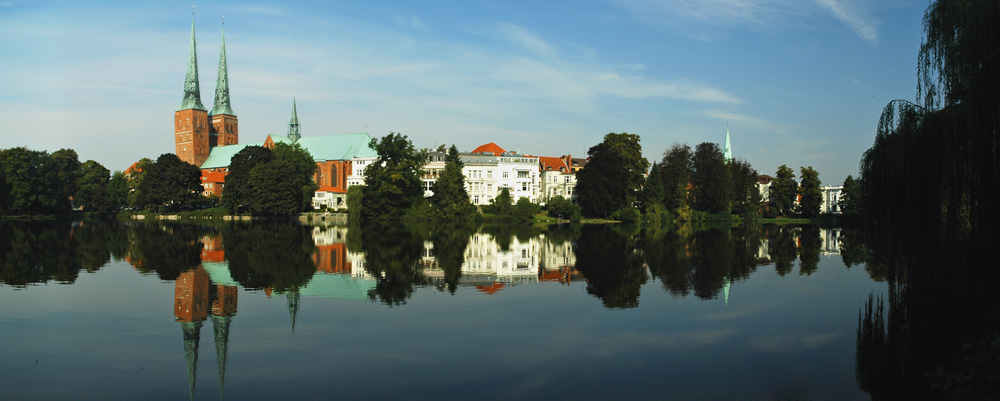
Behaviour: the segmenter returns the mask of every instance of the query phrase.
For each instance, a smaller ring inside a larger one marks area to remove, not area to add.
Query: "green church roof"
[[[302,138],[297,142],[311,154],[316,162],[320,162],[332,160],[349,160],[356,157],[360,158],[377,157],[377,153],[367,146],[372,139],[367,132]],[[209,156],[202,165],[201,169],[228,167],[233,156],[247,146],[263,146],[264,142],[213,147]],[[293,142],[287,136],[271,135],[272,141],[290,144]]]

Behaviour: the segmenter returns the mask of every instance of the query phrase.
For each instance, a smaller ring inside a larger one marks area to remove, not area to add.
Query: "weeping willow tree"
[[[864,155],[860,166],[861,206],[872,230],[870,264],[885,265],[890,287],[887,318],[882,326],[881,299],[872,314],[870,299],[858,324],[858,383],[876,399],[934,398],[985,399],[1000,380],[990,362],[1000,357],[999,307],[992,295],[998,274],[991,253],[1000,233],[993,225],[999,222],[995,190],[997,186],[997,128],[1000,117],[1000,28],[1000,2],[993,0],[938,0],[928,7],[923,20],[926,36],[918,53],[917,102],[894,100],[884,108],[873,145]]]
[[[931,250],[978,243],[992,236],[991,224],[997,221],[996,198],[991,194],[997,185],[997,128],[1000,112],[1000,41],[1000,2],[993,0],[941,0],[930,5],[924,16],[925,37],[918,56],[917,104],[901,100],[891,101],[884,109],[878,125],[874,145],[865,154],[861,163],[861,182],[864,195],[863,203],[868,219],[884,234],[921,232]]]

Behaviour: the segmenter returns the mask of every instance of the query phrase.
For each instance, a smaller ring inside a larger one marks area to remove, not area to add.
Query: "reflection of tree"
[[[606,308],[630,308],[637,307],[640,288],[647,280],[646,270],[643,265],[641,254],[635,251],[635,237],[622,235],[607,225],[591,225],[583,227],[576,247],[577,261],[577,268],[587,280],[587,292],[601,299]]]
[[[709,299],[718,297],[719,292],[726,284],[746,278],[756,267],[756,255],[760,241],[760,234],[757,226],[741,226],[736,228],[720,227],[703,228],[684,235],[678,230],[663,230],[649,229],[645,231],[644,257],[652,273],[662,279],[664,288],[675,296],[685,296],[693,291],[698,298]]]
[[[769,239],[768,252],[771,259],[775,264],[775,268],[777,273],[782,276],[789,273],[793,268],[797,253],[794,231],[794,227],[786,226],[769,226],[767,229]]]
[[[365,256],[365,269],[376,281],[376,287],[369,292],[369,299],[378,300],[388,305],[403,305],[411,295],[416,285],[423,284],[425,279],[420,270],[419,261],[423,252],[423,240],[419,234],[399,222],[383,223],[372,223],[360,228]]]
[[[461,268],[464,262],[464,254],[471,235],[475,233],[476,227],[463,222],[443,223],[431,227],[431,239],[433,243],[434,255],[445,276],[445,283],[452,294],[456,291],[461,274]]]
[[[813,225],[803,226],[800,235],[800,247],[799,251],[800,269],[800,274],[810,275],[817,270],[820,258],[820,250],[822,243],[820,236],[820,227]]]
[[[100,222],[85,222],[53,221],[51,222],[0,222],[0,282],[14,286],[23,286],[34,283],[42,283],[54,280],[61,283],[74,283],[81,269],[94,273],[110,260],[109,243],[110,223]]]
[[[515,236],[520,243],[528,242],[531,238],[535,238],[541,233],[540,229],[530,225],[520,224],[489,224],[481,227],[482,232],[492,235],[498,246],[501,251],[508,251]]]
[[[850,228],[844,228],[841,232],[839,241],[840,247],[840,254],[845,266],[849,267],[865,262],[867,249],[865,243],[862,239],[862,235],[859,230]]]
[[[129,250],[129,261],[138,270],[144,273],[150,273],[154,272],[163,280],[176,280],[181,273],[197,266],[201,263],[200,254],[202,246],[198,239],[206,229],[201,227],[183,224],[167,224],[149,223],[129,226],[129,230],[134,232]]]
[[[285,292],[304,286],[316,272],[316,266],[312,259],[315,248],[311,233],[312,228],[292,222],[269,221],[250,224],[232,224],[225,227],[222,232],[223,245],[233,278],[245,288],[252,289],[270,288],[277,292]]]

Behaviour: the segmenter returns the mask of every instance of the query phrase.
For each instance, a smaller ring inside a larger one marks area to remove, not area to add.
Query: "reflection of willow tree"
[[[98,221],[86,222],[52,221],[54,222],[0,222],[0,282],[14,286],[24,286],[34,283],[43,283],[52,280],[61,283],[74,283],[81,269],[94,273],[110,261],[108,232],[113,231],[108,223]]]
[[[444,282],[449,292],[454,294],[457,288],[458,282],[461,277],[461,268],[464,263],[464,255],[470,238],[476,231],[475,225],[462,222],[436,224],[430,228],[430,238],[433,244],[434,254],[439,266],[444,271]]]
[[[577,263],[576,267],[583,275],[587,281],[587,292],[601,299],[604,306],[610,308],[633,308],[638,306],[638,300],[641,285],[646,282],[647,276],[640,253],[634,251],[636,247],[635,236],[624,234],[613,227],[606,225],[590,225],[583,227],[576,246]]]
[[[134,232],[129,250],[129,261],[139,271],[145,273],[155,273],[163,280],[176,280],[180,273],[198,266],[201,262],[200,257],[202,246],[199,240],[200,236],[206,232],[206,228],[182,224],[168,224],[149,223],[145,224],[130,225],[129,230]]]
[[[918,55],[918,100],[922,105],[897,100],[887,104],[880,119],[874,143],[861,160],[862,212],[871,223],[871,258],[887,276],[891,290],[884,319],[884,341],[880,342],[879,310],[868,314],[873,302],[868,302],[859,323],[857,376],[860,385],[876,399],[938,398],[983,399],[995,396],[1000,383],[995,364],[1000,357],[1000,305],[993,295],[998,277],[993,249],[1000,238],[995,226],[1000,219],[995,192],[1000,170],[997,154],[1000,119],[1000,33],[995,22],[1000,20],[1000,2],[993,0],[939,0],[929,6],[923,18],[926,35]]]
[[[813,225],[801,227],[800,236],[800,244],[799,255],[800,267],[799,274],[811,275],[817,270],[820,258],[820,250],[822,243],[820,236],[820,227]]]
[[[222,239],[230,272],[235,280],[245,288],[252,289],[270,288],[277,292],[285,292],[304,286],[316,272],[316,266],[312,259],[315,248],[310,227],[291,222],[271,221],[248,224],[231,224],[222,229]]]
[[[792,271],[797,254],[795,235],[796,228],[789,226],[769,226],[766,228],[769,240],[768,247],[769,258],[774,262],[776,271],[779,275],[783,276]]]
[[[376,281],[375,288],[368,293],[370,299],[380,301],[388,305],[403,305],[412,294],[416,285],[424,284],[425,280],[420,268],[419,261],[423,253],[423,239],[419,233],[401,223],[382,223],[373,222],[360,228],[365,259],[365,269]]]

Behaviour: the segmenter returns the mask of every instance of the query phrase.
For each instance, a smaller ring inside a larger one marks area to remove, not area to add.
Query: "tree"
[[[107,187],[107,196],[109,203],[109,208],[113,210],[119,210],[128,204],[129,191],[128,180],[123,172],[119,171],[115,171],[112,175]]]
[[[800,199],[799,209],[801,214],[806,217],[813,217],[819,215],[822,199],[821,182],[819,178],[819,173],[810,166],[808,167],[800,167],[801,177],[801,182],[797,193]]]
[[[299,188],[300,200],[298,211],[303,211],[310,210],[314,193],[319,188],[313,180],[317,170],[317,166],[315,160],[309,152],[297,142],[293,144],[276,143],[273,152],[276,159],[283,160],[289,163],[290,168],[286,173],[286,179],[290,180]]]
[[[78,176],[81,165],[76,151],[71,149],[64,148],[52,153],[50,158],[55,170],[60,194],[68,199],[75,197],[78,187]]]
[[[464,185],[464,176],[462,172],[463,165],[456,146],[452,145],[446,156],[445,167],[432,187],[433,196],[429,200],[437,211],[438,218],[446,220],[458,220],[470,218],[476,211],[475,206],[470,203],[469,196]]]
[[[756,218],[760,213],[761,196],[757,186],[758,182],[758,173],[746,160],[738,159],[731,162],[729,165],[733,181],[732,213],[749,218]]]
[[[376,150],[378,157],[365,171],[365,189],[361,201],[362,205],[361,212],[364,219],[382,219],[397,220],[402,218],[406,210],[423,197],[423,188],[420,176],[421,169],[426,158],[426,153],[416,151],[411,141],[404,135],[391,132],[379,140],[373,138],[369,145]]]
[[[250,174],[254,167],[270,162],[275,158],[271,150],[260,146],[247,146],[242,149],[231,158],[228,173],[225,179],[225,184],[223,188],[221,201],[222,205],[228,209],[230,213],[237,214],[249,211],[253,206],[253,196],[249,182]]]
[[[110,175],[110,171],[99,163],[92,160],[88,160],[80,166],[76,184],[77,190],[75,198],[75,204],[81,207],[86,211],[94,211],[103,212],[111,210],[111,203],[108,197],[108,188]]]
[[[795,180],[794,171],[786,165],[782,165],[778,167],[774,180],[771,182],[769,198],[770,207],[776,209],[779,215],[787,216],[792,214],[795,203],[795,199],[798,185]]]
[[[662,166],[654,162],[646,179],[642,191],[642,208],[644,212],[656,205],[662,206],[666,194],[664,188]]]
[[[127,177],[129,192],[127,205],[131,207],[142,207],[139,203],[139,189],[149,167],[153,165],[155,162],[148,158],[142,158],[127,170],[126,179]]]
[[[732,177],[723,155],[717,144],[705,142],[698,145],[692,160],[693,171],[691,176],[693,205],[696,210],[705,211],[711,213],[727,213],[730,209],[729,203],[732,197]]]
[[[548,216],[553,217],[572,220],[574,217],[578,217],[581,212],[579,205],[573,204],[571,200],[567,199],[560,195],[550,198],[546,205]]]
[[[589,160],[586,168],[577,173],[577,184],[578,202],[583,209],[584,214],[605,217],[609,216],[615,211],[635,204],[643,182],[643,176],[650,164],[642,155],[639,135],[608,133],[600,144],[591,147],[588,151]]]
[[[840,209],[845,216],[857,216],[859,213],[860,206],[858,197],[860,196],[860,184],[850,175],[848,175],[843,184],[843,188],[841,192],[841,196],[838,202],[838,205]]]
[[[670,211],[674,211],[688,205],[688,186],[691,181],[691,173],[693,169],[692,162],[692,153],[691,149],[688,145],[674,144],[671,148],[665,151],[663,156],[661,178],[663,182],[664,194],[664,206]]]
[[[43,151],[33,151],[23,147],[0,150],[0,165],[6,184],[4,199],[0,199],[0,210],[18,213],[61,213],[70,211],[69,195],[63,192],[65,187],[59,180],[57,167],[48,153]]]
[[[281,159],[276,159],[266,163],[257,165],[251,170],[248,182],[250,191],[253,197],[253,201],[250,205],[249,211],[255,215],[275,216],[295,214],[301,210],[301,188],[296,180],[289,178],[289,172],[295,169],[288,161]]]
[[[201,172],[199,168],[191,164],[182,161],[175,155],[171,153],[165,153],[158,157],[156,161],[146,169],[138,189],[138,204],[142,207],[150,209],[166,206],[173,208],[188,208],[192,206],[202,189],[200,182]]]

